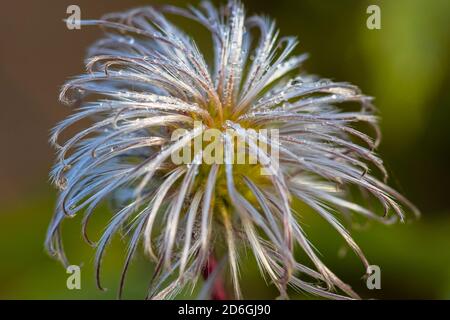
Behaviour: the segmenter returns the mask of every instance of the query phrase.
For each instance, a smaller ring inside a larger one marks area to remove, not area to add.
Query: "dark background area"
[[[386,226],[371,224],[362,230],[355,230],[353,234],[371,262],[380,266],[382,271],[382,290],[368,291],[360,278],[365,271],[352,254],[342,255],[343,242],[315,217],[307,214],[308,232],[332,269],[366,297],[393,299],[398,298],[450,298],[450,205],[449,201],[450,161],[450,63],[450,2],[446,0],[398,0],[394,1],[322,0],[291,0],[263,1],[249,0],[244,2],[249,13],[264,13],[276,19],[282,35],[296,35],[301,41],[296,53],[307,52],[311,55],[305,65],[306,71],[339,81],[348,81],[361,87],[364,93],[375,97],[382,119],[383,140],[379,150],[391,174],[390,184],[411,199],[422,211],[422,218],[403,225]],[[87,47],[102,34],[96,27],[84,27],[80,30],[68,30],[64,22],[67,6],[74,3],[80,6],[82,19],[97,18],[106,13],[143,5],[155,5],[161,1],[108,1],[104,0],[88,1],[21,1],[2,2],[0,35],[1,43],[0,82],[2,101],[0,112],[0,274],[0,298],[114,298],[122,261],[123,247],[119,238],[108,252],[104,270],[108,292],[103,293],[95,289],[92,269],[93,251],[80,240],[78,220],[66,229],[69,256],[75,264],[82,264],[82,290],[69,291],[66,287],[66,274],[64,268],[44,254],[43,245],[46,228],[52,214],[56,192],[48,183],[48,173],[53,160],[53,151],[47,143],[50,128],[70,113],[70,109],[57,102],[59,88],[66,79],[84,71],[83,60]],[[143,298],[151,269],[143,256],[133,264],[125,297]],[[274,293],[257,275],[254,263],[248,260],[243,267],[242,274],[252,274],[242,278],[244,290],[249,298],[272,298]],[[366,26],[366,7],[375,3],[381,7],[381,30],[369,30]],[[203,49],[209,42],[200,26],[188,25]],[[186,5],[185,1],[165,1],[172,4]],[[186,26],[186,19],[180,24]]]

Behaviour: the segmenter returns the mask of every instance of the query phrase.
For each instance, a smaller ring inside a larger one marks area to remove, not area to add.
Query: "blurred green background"
[[[286,0],[268,1],[244,0],[248,12],[265,13],[275,18],[283,35],[297,35],[301,43],[296,52],[310,52],[310,57],[304,67],[309,72],[340,81],[349,81],[361,87],[366,94],[374,96],[382,117],[383,140],[379,151],[384,158],[391,175],[390,184],[411,199],[422,210],[423,218],[400,225],[386,226],[372,223],[352,233],[365,252],[370,262],[380,266],[382,271],[381,290],[367,290],[361,277],[364,273],[363,267],[350,251],[345,254],[343,241],[325,224],[312,214],[305,212],[305,230],[322,253],[324,261],[345,281],[349,283],[365,298],[390,299],[450,299],[450,205],[449,201],[450,161],[450,0],[392,0],[380,1],[340,0]],[[96,27],[84,27],[79,31],[68,31],[62,21],[70,4],[79,4],[83,19],[96,18],[103,14],[136,6],[161,3],[153,0],[98,1],[44,0],[31,2],[18,0],[1,4],[1,54],[0,77],[2,100],[0,134],[1,143],[0,172],[0,299],[114,299],[124,252],[123,240],[117,238],[107,252],[103,270],[104,286],[110,290],[102,292],[95,288],[92,263],[94,251],[80,239],[80,220],[68,222],[64,231],[67,250],[72,263],[82,265],[82,290],[67,290],[66,284],[67,275],[63,267],[44,253],[43,242],[55,201],[55,191],[48,183],[47,175],[53,159],[53,152],[47,143],[49,129],[58,121],[69,114],[69,109],[57,103],[59,86],[69,77],[83,72],[83,59],[87,46],[102,34]],[[152,268],[142,255],[133,261],[125,293],[126,298],[143,299]],[[251,259],[247,259],[242,268],[242,286],[248,298],[274,298],[276,293],[261,280]],[[366,29],[366,7],[375,3],[381,7],[381,30]],[[207,43],[206,34],[198,25],[189,25],[190,30],[199,36],[200,45]],[[103,222],[100,218],[95,225],[100,232]],[[184,1],[165,1],[171,3],[185,5]],[[109,217],[104,209],[98,216]]]

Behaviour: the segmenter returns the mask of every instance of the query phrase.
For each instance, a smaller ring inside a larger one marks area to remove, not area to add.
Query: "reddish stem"
[[[214,300],[227,300],[228,298],[222,277],[219,274],[214,281],[213,288],[212,286],[211,299]],[[215,269],[219,267],[218,263],[214,256],[211,254],[209,257],[207,262],[204,267],[202,271],[202,275],[205,280],[207,280],[211,274],[215,271]]]

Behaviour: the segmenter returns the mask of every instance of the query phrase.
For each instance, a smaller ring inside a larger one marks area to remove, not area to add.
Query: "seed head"
[[[49,228],[46,244],[48,251],[67,263],[61,242],[61,224],[67,218],[83,213],[82,232],[87,242],[96,247],[97,282],[100,288],[100,267],[105,247],[119,230],[129,237],[129,245],[121,278],[120,293],[129,264],[141,241],[145,251],[156,264],[148,296],[156,299],[173,297],[186,286],[195,287],[210,257],[215,255],[230,276],[236,298],[241,298],[239,264],[242,251],[250,248],[264,277],[276,286],[283,298],[289,288],[329,298],[357,298],[356,293],[323,264],[300,223],[303,214],[295,203],[303,203],[328,222],[343,238],[368,267],[367,260],[340,220],[358,215],[385,223],[405,218],[400,203],[417,212],[410,202],[385,184],[387,175],[381,159],[373,152],[379,142],[379,132],[372,99],[362,94],[356,86],[343,82],[335,82],[298,72],[307,55],[291,55],[297,43],[296,37],[280,37],[273,21],[263,16],[246,16],[242,4],[235,0],[218,10],[206,1],[197,8],[184,9],[171,6],[138,8],[122,13],[109,14],[98,20],[86,20],[81,25],[98,25],[106,34],[89,49],[86,63],[87,72],[67,82],[61,89],[61,102],[77,105],[75,113],[56,126],[52,132],[51,143],[57,148],[57,161],[51,173],[52,182],[60,189],[55,214]],[[208,64],[191,36],[170,22],[166,16],[178,15],[204,26],[212,36],[213,62]],[[106,201],[112,203],[113,215],[99,241],[92,241],[85,230],[98,205]],[[206,163],[204,156],[207,148],[205,133],[212,128],[216,133],[215,150],[218,161]],[[91,123],[62,144],[57,141],[60,133],[73,124],[86,119]],[[360,192],[372,202],[379,202],[385,210],[380,214],[349,199]],[[182,151],[189,161],[175,163],[173,155]],[[276,131],[277,136],[259,134],[263,130]],[[184,134],[173,140],[174,131],[184,129]],[[243,164],[233,160],[244,152]],[[304,262],[293,251],[303,250]],[[195,149],[198,137],[203,138]]]

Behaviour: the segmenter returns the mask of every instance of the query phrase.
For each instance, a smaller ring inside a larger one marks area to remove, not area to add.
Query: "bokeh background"
[[[309,72],[341,81],[348,81],[360,86],[365,93],[374,96],[382,117],[383,141],[379,150],[385,160],[391,175],[390,184],[410,198],[422,211],[422,219],[391,226],[370,224],[353,231],[353,235],[364,250],[370,262],[382,268],[382,290],[369,291],[364,287],[363,268],[351,252],[346,253],[341,239],[334,234],[333,230],[312,214],[305,212],[306,230],[332,269],[366,298],[387,299],[450,299],[450,59],[450,2],[446,0],[389,0],[381,1],[339,0],[279,0],[275,1],[243,0],[249,12],[267,14],[275,18],[282,33],[297,35],[301,41],[297,52],[310,52],[305,68]],[[52,214],[56,192],[48,183],[48,173],[54,155],[47,142],[50,128],[70,113],[69,108],[59,104],[57,98],[60,85],[69,77],[84,72],[83,61],[86,47],[102,34],[96,27],[84,27],[80,30],[68,30],[62,20],[70,3],[81,6],[82,19],[96,18],[105,13],[142,5],[158,4],[156,0],[88,0],[28,1],[18,0],[2,2],[0,37],[1,41],[0,80],[2,103],[0,110],[0,299],[114,299],[124,252],[123,240],[115,239],[106,256],[103,271],[104,284],[109,290],[103,293],[95,288],[92,263],[94,251],[83,242],[79,233],[80,221],[76,219],[65,228],[66,247],[72,263],[82,265],[82,289],[69,291],[66,287],[66,273],[62,266],[45,255],[43,244],[46,228]],[[152,268],[145,257],[138,256],[133,263],[125,293],[126,298],[143,299]],[[247,259],[242,266],[242,285],[248,298],[273,298],[276,292],[259,278],[253,260]],[[381,7],[381,30],[366,29],[366,7],[375,3]],[[198,25],[189,25],[191,31],[199,35],[200,44],[208,42]],[[185,1],[164,1],[168,3],[186,5]],[[98,215],[108,216],[107,209]],[[96,225],[101,232],[101,221]],[[298,295],[299,299],[312,298]]]

